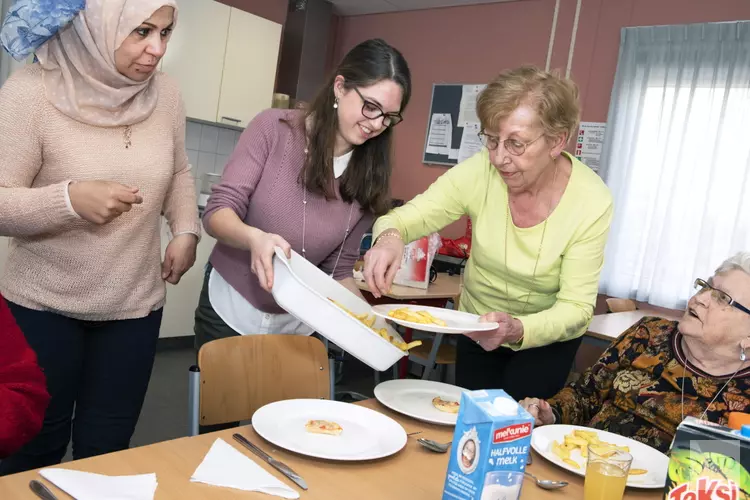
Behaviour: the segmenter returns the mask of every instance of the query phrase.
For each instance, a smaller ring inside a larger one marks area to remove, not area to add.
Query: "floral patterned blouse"
[[[557,423],[588,426],[608,431],[635,439],[666,453],[670,446],[678,425],[682,419],[682,388],[684,383],[684,416],[700,417],[707,408],[706,420],[726,425],[728,412],[750,412],[750,367],[741,371],[722,389],[739,365],[739,355],[736,366],[728,366],[728,375],[715,377],[705,373],[686,360],[676,322],[647,316],[623,333],[583,375],[578,381],[570,384],[549,400],[557,419]]]

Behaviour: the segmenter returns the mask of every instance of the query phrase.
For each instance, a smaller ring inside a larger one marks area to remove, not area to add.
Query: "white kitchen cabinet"
[[[224,64],[224,57],[228,34],[231,7],[212,0],[181,0],[176,26],[168,45],[166,53],[162,60],[162,70],[179,82],[188,117],[210,121],[216,121]]]
[[[177,285],[167,284],[166,304],[164,308],[160,334],[160,338],[187,336],[194,335],[194,314],[203,284],[204,268],[216,241],[204,232],[197,248],[196,261],[193,267],[185,273]],[[166,220],[162,219],[161,250],[163,256],[170,239],[169,229]]]
[[[281,37],[281,25],[235,8],[231,10],[217,118],[218,122],[245,127],[252,118],[263,110],[271,106]]]

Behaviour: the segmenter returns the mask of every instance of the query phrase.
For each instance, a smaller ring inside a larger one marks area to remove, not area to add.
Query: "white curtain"
[[[682,308],[692,293],[692,282],[695,277],[709,277],[723,260],[737,251],[750,249],[750,21],[676,26],[623,28],[616,78],[610,105],[601,173],[613,193],[615,210],[600,287],[602,293],[644,301],[663,307]]]

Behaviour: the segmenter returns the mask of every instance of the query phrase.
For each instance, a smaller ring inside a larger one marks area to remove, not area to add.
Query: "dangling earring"
[[[335,101],[333,105],[333,108],[336,109],[338,108],[338,98],[335,98]]]
[[[745,351],[745,349],[742,345],[741,347],[740,360],[744,362],[747,358]]]

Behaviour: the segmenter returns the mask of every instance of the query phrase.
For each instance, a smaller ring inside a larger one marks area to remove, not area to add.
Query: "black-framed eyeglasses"
[[[546,135],[543,134],[533,140],[528,142],[523,142],[516,139],[507,139],[502,141],[506,150],[511,154],[515,156],[522,156],[526,151],[528,146],[534,143]],[[499,137],[487,134],[483,132],[479,132],[478,135],[481,142],[489,151],[494,151],[499,145],[500,141]]]
[[[377,104],[365,98],[355,86],[354,89],[363,102],[362,113],[363,116],[369,119],[376,119],[384,116],[383,123],[383,127],[392,127],[402,122],[403,120],[401,113],[387,113]]]
[[[727,293],[712,286],[712,284],[702,279],[699,278],[694,281],[694,286],[698,294],[710,289],[712,298],[717,301],[720,305],[733,307],[750,315],[750,309],[737,302]]]

